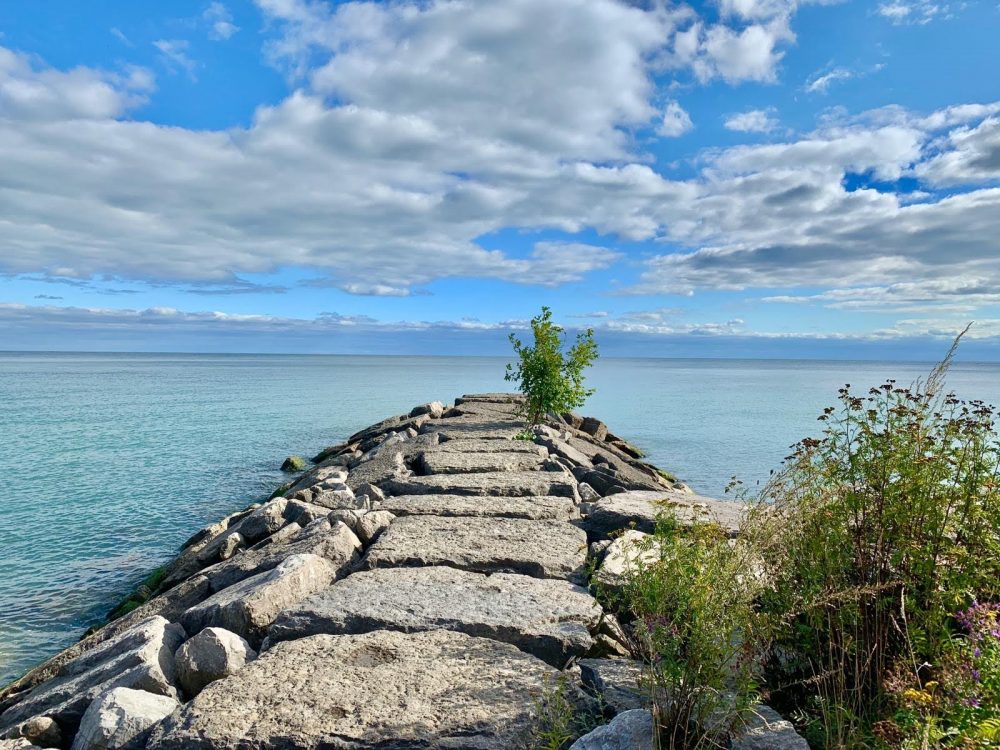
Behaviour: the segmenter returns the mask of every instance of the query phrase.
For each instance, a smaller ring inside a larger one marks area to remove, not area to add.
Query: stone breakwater
[[[255,504],[195,533],[165,570],[151,598],[0,690],[0,750],[40,747],[79,750],[289,748],[504,750],[530,747],[538,725],[539,698],[563,677],[571,703],[604,711],[609,722],[576,741],[576,749],[651,747],[653,724],[637,680],[641,666],[629,658],[628,636],[612,614],[604,612],[589,588],[589,571],[611,586],[627,564],[630,540],[652,529],[657,514],[669,509],[682,520],[708,515],[736,534],[740,509],[728,503],[701,497],[642,460],[639,452],[597,420],[568,414],[525,439],[515,396],[506,393],[463,396],[450,407],[434,402],[370,426],[317,456],[314,465],[267,503]],[[805,744],[781,718],[764,706],[734,748],[805,748]]]

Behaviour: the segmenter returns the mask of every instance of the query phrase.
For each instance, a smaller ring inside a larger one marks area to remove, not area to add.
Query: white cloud
[[[490,234],[506,229],[593,232],[614,241],[659,241],[664,253],[649,259],[633,292],[689,294],[703,288],[766,288],[882,286],[904,280],[1000,278],[992,242],[1000,231],[1000,190],[981,184],[992,175],[996,104],[957,106],[923,116],[890,107],[852,117],[832,116],[815,132],[768,145],[735,147],[702,155],[688,180],[666,179],[636,147],[663,116],[653,74],[678,65],[735,81],[773,76],[781,49],[765,42],[765,54],[728,57],[712,47],[713,29],[693,20],[692,11],[649,9],[602,0],[510,0],[501,4],[420,3],[323,5],[286,0],[260,0],[283,36],[271,53],[297,71],[303,60],[319,61],[285,100],[258,109],[248,127],[197,131],[123,119],[152,84],[148,72],[59,71],[5,50],[0,51],[0,274],[46,273],[80,280],[105,274],[160,283],[234,285],[234,276],[307,267],[329,285],[358,294],[407,295],[440,278],[481,277],[544,285],[571,283],[620,260],[612,249],[581,243],[540,243],[524,258],[491,247]],[[843,187],[847,173],[868,174],[884,182],[915,176],[929,183],[921,197]],[[754,27],[787,39],[787,16],[782,14],[724,33],[740,37]],[[963,187],[948,198],[927,191],[937,183]]]
[[[70,120],[74,119],[103,120],[119,117],[129,110],[143,103],[154,87],[152,74],[143,68],[132,67],[118,73],[80,67],[65,71],[57,71],[39,64],[28,56],[0,47],[0,115],[23,122],[36,122],[55,119]]]
[[[226,41],[239,31],[239,27],[234,24],[232,14],[222,2],[214,1],[210,3],[201,16],[209,26],[209,37],[215,40]]]
[[[764,133],[773,131],[779,124],[773,109],[756,109],[727,116],[724,122],[724,127],[732,131]]]
[[[880,3],[877,10],[878,14],[892,23],[898,25],[911,24],[924,25],[938,18],[949,18],[952,13],[950,3],[939,0],[891,0],[893,1]]]
[[[182,69],[194,81],[198,65],[188,54],[190,43],[186,40],[176,39],[172,40],[162,39],[153,42],[153,46],[159,51],[161,60],[172,73]]]
[[[814,93],[826,94],[830,86],[835,83],[849,80],[855,77],[855,73],[845,68],[837,67],[823,72],[817,72],[810,77],[806,84],[805,89],[807,92]]]
[[[984,120],[975,127],[964,127],[951,131],[940,145],[942,152],[916,167],[915,172],[919,177],[935,186],[950,186],[981,183],[995,183],[1000,181],[1000,117],[993,116]]]
[[[675,101],[670,101],[665,108],[661,123],[656,130],[658,134],[665,137],[678,137],[692,130],[694,126],[689,114]]]

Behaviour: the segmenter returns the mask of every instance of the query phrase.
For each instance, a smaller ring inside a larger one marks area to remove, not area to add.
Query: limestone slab
[[[424,452],[422,460],[422,466],[425,474],[456,474],[486,472],[518,472],[539,470],[543,460],[542,456],[536,453],[490,453]]]
[[[585,533],[568,522],[503,518],[416,516],[404,516],[396,520],[369,549],[361,564],[366,569],[442,565],[482,572],[508,572],[525,574],[540,578],[567,578],[580,574],[585,563],[587,549]]]
[[[544,457],[547,453],[543,446],[538,445],[531,441],[523,440],[495,440],[458,438],[441,442],[426,451],[443,452],[474,453],[515,453],[536,454]]]
[[[535,497],[487,497],[429,494],[425,495],[412,495],[390,496],[379,504],[380,509],[387,510],[398,516],[418,515],[504,517],[510,518],[567,520],[579,516],[572,498],[547,496]]]
[[[148,750],[229,750],[240,748],[355,750],[507,750],[528,745],[534,720],[534,696],[558,674],[550,666],[508,644],[444,630],[407,634],[383,630],[356,636],[319,635],[280,643],[231,678],[213,684],[156,729],[147,746]]]
[[[576,497],[576,481],[563,472],[538,471],[534,472],[487,472],[470,474],[417,476],[390,479],[382,487],[389,495],[443,494],[485,496],[551,496]]]
[[[533,578],[514,574],[487,575],[445,567],[382,569],[355,573],[280,614],[268,632],[271,643],[318,634],[354,634],[383,629],[411,632],[436,629],[452,630],[511,643],[557,667],[563,667],[569,658],[586,653],[594,642],[591,634],[597,627],[603,610],[586,589],[563,580]]]
[[[243,637],[255,647],[259,647],[268,627],[280,611],[294,605],[330,583],[336,574],[336,569],[328,560],[315,555],[292,555],[272,570],[254,576],[223,590],[185,612],[180,620],[188,634],[196,634],[204,628],[212,626],[229,630]]]

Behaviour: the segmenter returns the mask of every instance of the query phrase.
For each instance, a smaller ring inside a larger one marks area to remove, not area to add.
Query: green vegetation
[[[107,616],[107,621],[115,620],[127,614],[142,605],[154,595],[165,576],[167,569],[165,565],[156,568],[142,581],[132,593],[118,604]]]
[[[530,744],[531,750],[566,750],[574,740],[587,733],[603,722],[594,706],[583,705],[578,696],[573,695],[566,675],[561,674],[552,679],[546,679],[541,692],[532,697],[535,717]]]
[[[745,544],[732,544],[718,524],[701,521],[683,529],[668,512],[661,515],[654,534],[636,546],[620,591],[598,591],[603,601],[630,621],[639,656],[646,665],[646,686],[660,733],[660,748],[726,748],[728,738],[759,699],[758,684],[767,627],[765,617],[754,607],[764,589],[764,580],[754,573],[753,551]]]
[[[755,498],[737,543],[702,522],[685,529],[664,518],[612,604],[629,621],[648,669],[650,696],[661,731],[661,748],[722,747],[758,693],[793,722],[816,750],[935,750],[1000,747],[1000,448],[993,409],[979,401],[964,402],[944,391],[944,380],[955,346],[925,382],[905,389],[890,381],[860,397],[847,386],[840,391],[840,405],[824,410],[822,436],[801,441],[781,469]]]
[[[284,496],[284,493],[292,487],[293,487],[295,483],[294,481],[290,481],[280,486],[272,492],[268,499],[269,500],[279,497]]]
[[[281,466],[281,471],[292,472],[302,472],[309,466],[306,460],[300,456],[292,455],[285,459]]]
[[[597,359],[598,352],[592,329],[579,333],[574,344],[564,353],[564,329],[552,322],[551,310],[544,306],[540,315],[532,319],[531,324],[534,346],[527,346],[512,333],[509,338],[518,358],[517,364],[508,364],[505,379],[510,382],[516,382],[526,398],[523,408],[524,415],[531,425],[540,425],[548,413],[561,413],[581,406],[594,390],[585,388],[583,371]]]

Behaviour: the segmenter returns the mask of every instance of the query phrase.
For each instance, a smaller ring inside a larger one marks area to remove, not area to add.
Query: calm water
[[[283,479],[276,468],[287,453],[309,455],[372,422],[432,399],[447,401],[465,392],[504,390],[503,359],[410,357],[0,354],[0,684],[72,642],[197,528],[268,494]],[[719,495],[733,474],[753,483],[778,465],[792,442],[816,431],[815,417],[844,382],[867,386],[892,376],[905,383],[926,373],[927,365],[889,363],[618,359],[599,362],[589,381],[599,389],[583,411],[607,420],[614,430],[645,449],[653,462],[672,470],[702,493]],[[1000,403],[1000,365],[955,365],[949,383],[960,395]]]

